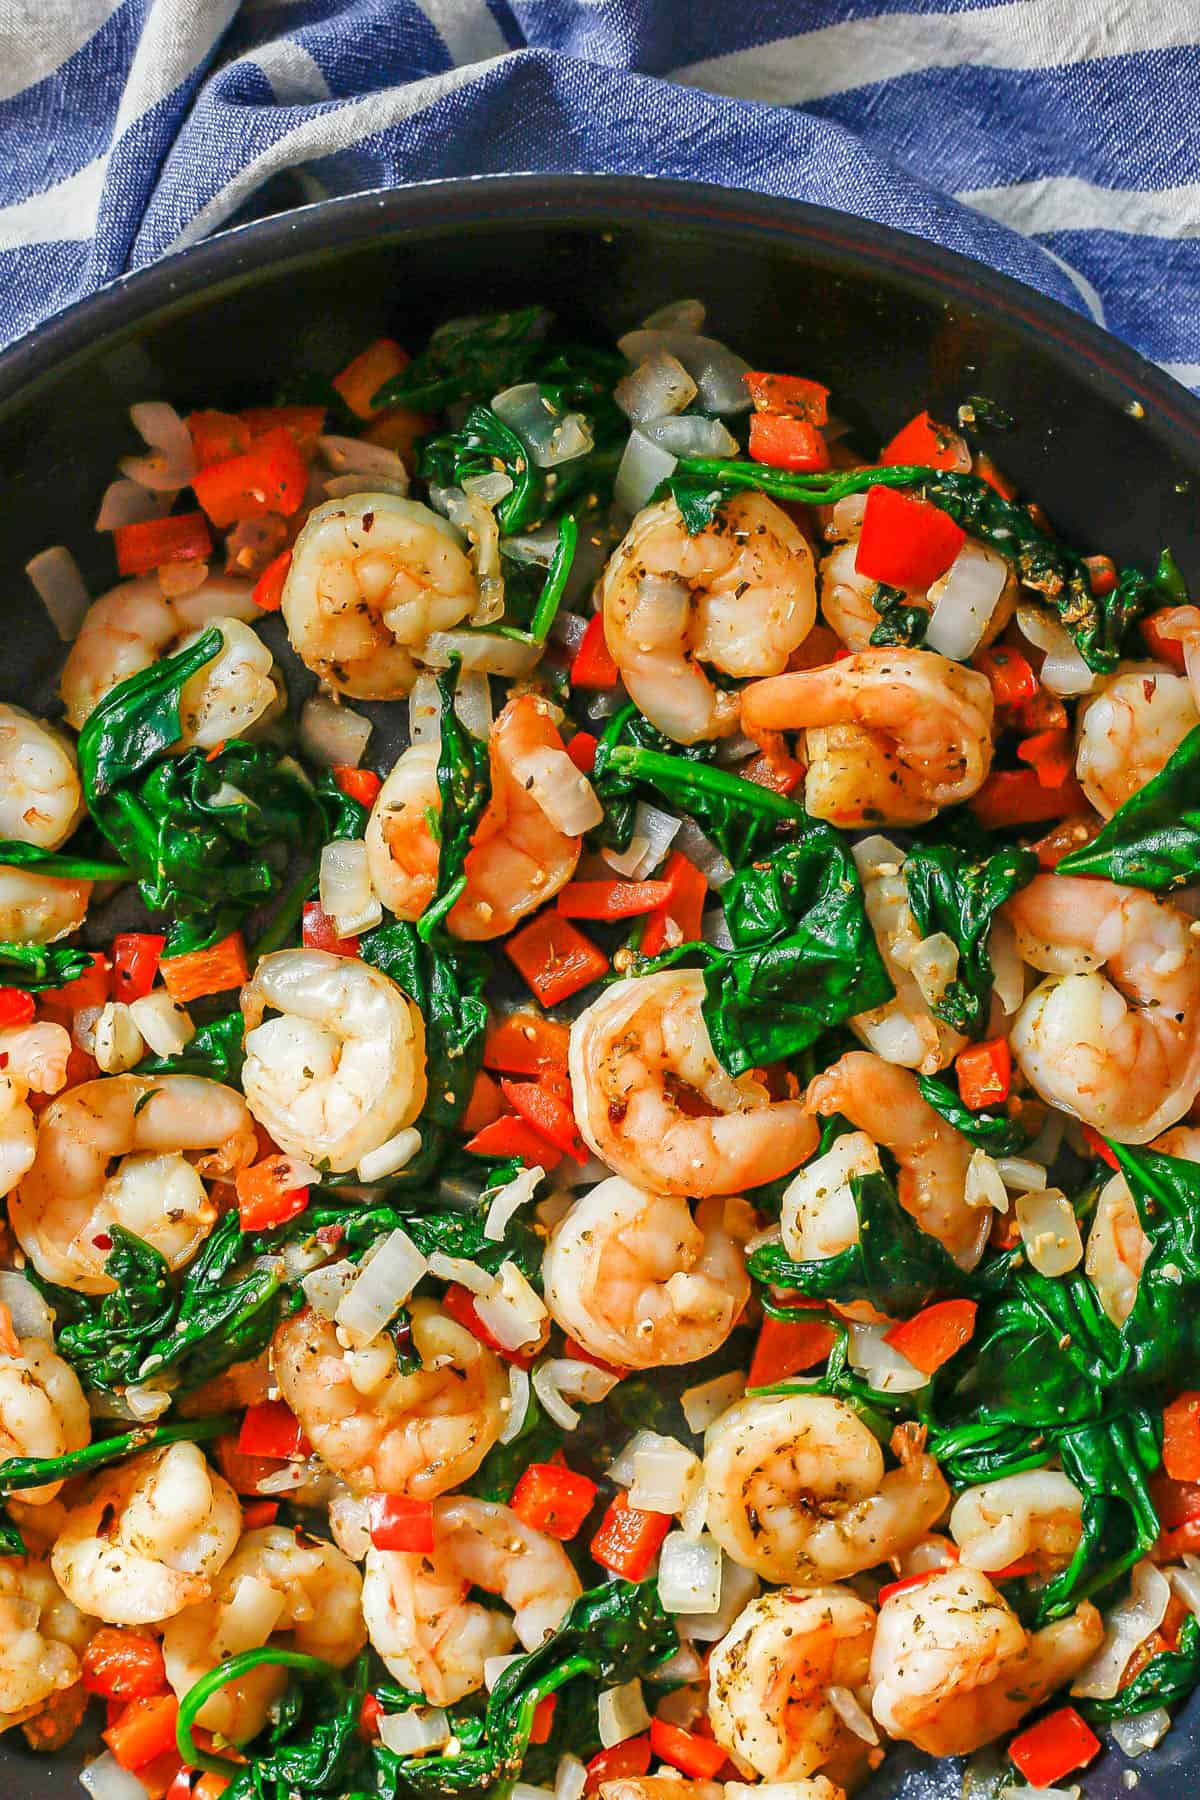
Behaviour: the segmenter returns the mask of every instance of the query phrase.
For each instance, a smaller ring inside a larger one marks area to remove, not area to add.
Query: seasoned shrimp
[[[931,1576],[917,1588],[899,1591],[888,1598],[880,1610],[870,1668],[873,1716],[892,1737],[907,1741],[936,1756],[964,1755],[1004,1734],[1074,1674],[1096,1650],[1105,1632],[1099,1612],[1086,1601],[1070,1616],[1029,1634],[984,1573],[962,1565]]]
[[[36,1714],[58,1693],[74,1685],[80,1678],[79,1658],[91,1634],[92,1624],[61,1592],[47,1564],[39,1558],[7,1556],[0,1560],[0,1734]]]
[[[9,1195],[32,1166],[36,1156],[37,1124],[32,1110],[28,1104],[28,1091],[24,1084],[7,1075],[0,1075],[0,1196]]]
[[[1137,1208],[1123,1174],[1115,1173],[1100,1192],[1088,1235],[1085,1254],[1085,1270],[1109,1319],[1120,1327],[1128,1317],[1136,1299],[1139,1280],[1150,1248]],[[1200,1163],[1200,1128],[1177,1125],[1154,1141],[1150,1148],[1162,1154]]]
[[[984,1251],[990,1224],[986,1209],[973,1209],[965,1203],[965,1181],[972,1145],[923,1099],[915,1075],[865,1051],[850,1051],[810,1083],[805,1102],[814,1113],[826,1116],[837,1112],[896,1157],[898,1165],[898,1198],[922,1228],[938,1239],[961,1268],[974,1269]]]
[[[457,626],[478,604],[478,584],[460,535],[446,519],[419,502],[381,491],[328,500],[310,513],[296,541],[282,596],[282,610],[293,647],[309,669],[331,688],[359,699],[387,700],[406,694],[416,680],[428,635]]]
[[[47,1021],[36,1021],[26,1025],[0,1028],[0,1067],[8,1077],[28,1089],[41,1094],[56,1094],[65,1084],[72,1045],[70,1035],[63,1026]]]
[[[905,852],[883,835],[874,835],[853,845],[852,853],[862,884],[865,909],[896,994],[883,1005],[852,1017],[848,1022],[858,1037],[885,1060],[929,1075],[947,1066],[967,1040],[934,1014],[914,974],[925,941],[911,910],[904,873]]]
[[[836,545],[820,562],[820,603],[822,615],[850,651],[868,650],[872,634],[881,620],[873,601],[879,586],[877,579],[860,574],[856,566],[861,528],[848,539]],[[996,580],[1005,584],[978,643],[981,649],[992,643],[1012,617],[1020,590],[1015,576],[999,553],[970,539],[974,560],[993,565]],[[941,577],[928,590],[901,588],[905,604],[931,613],[945,582]]]
[[[510,1652],[515,1641],[531,1651],[555,1630],[583,1590],[561,1543],[524,1523],[508,1506],[462,1496],[433,1502],[434,1548],[428,1553],[368,1550],[363,1591],[363,1609],[371,1642],[394,1677],[438,1707],[452,1704],[483,1686],[485,1659]],[[511,1618],[467,1598],[472,1587],[499,1597],[511,1611]]]
[[[157,1623],[208,1597],[215,1576],[235,1551],[241,1526],[241,1509],[233,1488],[208,1465],[197,1445],[184,1441],[141,1453],[95,1477],[82,1500],[68,1509],[65,1526],[50,1554],[54,1575],[69,1598],[81,1609],[116,1625]]]
[[[862,1748],[828,1697],[830,1688],[860,1689],[866,1681],[876,1623],[874,1609],[846,1586],[816,1585],[803,1589],[785,1589],[752,1599],[711,1654],[709,1665],[709,1717],[715,1739],[768,1782],[790,1782],[839,1765]]]
[[[460,1484],[473,1474],[503,1429],[508,1383],[497,1356],[428,1298],[410,1302],[412,1346],[423,1367],[411,1373],[368,1365],[374,1384],[362,1392],[362,1365],[340,1346],[333,1323],[307,1309],[285,1320],[276,1331],[272,1354],[279,1386],[323,1461],[357,1493],[399,1493],[426,1500]]]
[[[680,1196],[649,1195],[620,1177],[611,1177],[580,1198],[550,1236],[543,1263],[544,1299],[556,1323],[595,1357],[619,1367],[644,1368],[693,1362],[714,1353],[725,1341],[750,1297],[742,1246],[754,1225],[745,1205],[713,1197],[699,1203],[694,1219],[688,1202]]]
[[[270,652],[248,625],[262,616],[247,581],[212,575],[189,594],[169,599],[163,595],[156,575],[123,582],[92,604],[68,655],[59,684],[69,723],[78,731],[98,704],[116,685],[151,667],[159,659],[187,646],[212,625],[221,629],[222,650],[183,684],[180,713],[184,733],[177,748],[213,748],[229,736],[239,735],[279,705]]]
[[[53,1346],[43,1338],[21,1337],[17,1354],[0,1353],[0,1460],[12,1457],[56,1457],[85,1447],[91,1440],[91,1420],[87,1400],[73,1368],[54,1352]],[[54,1500],[64,1484],[59,1480],[38,1487],[21,1490],[21,1500],[28,1505],[44,1505]]]
[[[348,1170],[419,1116],[427,1093],[424,1022],[415,1004],[392,979],[366,962],[316,949],[286,949],[262,957],[240,997],[247,1028],[242,1083],[249,1109],[286,1153],[325,1163],[334,1173]],[[264,1022],[268,1010],[277,1015]]]
[[[242,1096],[215,1081],[191,1075],[137,1076],[130,1073],[82,1083],[55,1100],[41,1117],[34,1162],[8,1203],[10,1225],[42,1278],[84,1293],[108,1293],[117,1285],[103,1270],[115,1224],[152,1244],[174,1269],[187,1263],[211,1230],[218,1214],[201,1178],[228,1175],[252,1162],[257,1151],[253,1122]]]
[[[54,942],[78,929],[86,917],[92,886],[91,882],[46,875],[31,867],[0,864],[0,940],[41,944]]]
[[[1032,1558],[1040,1572],[1054,1571],[1068,1564],[1082,1536],[1083,1494],[1065,1474],[1051,1469],[1039,1469],[1001,1478],[964,1490],[956,1499],[949,1517],[949,1531],[961,1552],[962,1565],[989,1573],[1003,1570],[1019,1559]]]
[[[64,734],[15,705],[0,702],[0,837],[19,840],[53,852],[65,842],[83,815],[84,805],[75,750]]]
[[[911,1431],[899,1427],[892,1440],[902,1466],[887,1472],[878,1440],[848,1404],[827,1395],[796,1394],[749,1397],[729,1408],[708,1431],[704,1458],[709,1530],[732,1558],[770,1580],[812,1582],[837,1580],[856,1574],[908,1549],[928,1532],[949,1502],[950,1491],[934,1460],[916,1445]]]
[[[561,831],[534,795],[547,769],[575,784],[589,785],[569,761],[548,703],[529,693],[509,700],[493,725],[489,740],[491,793],[464,862],[465,888],[446,918],[450,934],[466,940],[490,939],[508,933],[522,917],[551,899],[572,877],[579,859],[582,838]],[[429,820],[441,810],[441,796],[437,781],[438,747],[422,743],[402,753],[375,801],[365,833],[372,884],[383,903],[400,918],[417,919],[433,899],[440,853]]]
[[[673,969],[614,983],[576,1019],[570,1033],[569,1064],[575,1112],[581,1134],[600,1160],[631,1182],[653,1194],[728,1195],[776,1178],[798,1166],[815,1148],[819,1130],[799,1100],[773,1101],[752,1074],[732,1078],[716,1058],[703,1017],[704,979],[700,971]]]
[[[1110,1136],[1134,1144],[1146,1143],[1185,1114],[1200,1087],[1200,945],[1188,916],[1144,891],[1099,880],[1041,873],[1008,903],[1006,910],[1026,962],[1053,973],[1027,997],[1013,1025],[1009,1043],[1027,1079],[1044,1100]]]
[[[287,1527],[274,1525],[248,1531],[212,1582],[210,1592],[169,1619],[162,1637],[167,1679],[180,1699],[223,1659],[268,1643],[307,1654],[344,1668],[365,1645],[361,1579],[353,1564],[334,1546]],[[265,1663],[217,1689],[196,1714],[199,1725],[236,1743],[245,1742],[264,1726],[271,1706],[287,1685],[287,1670]]]
[[[1190,681],[1159,663],[1123,664],[1081,703],[1076,718],[1076,774],[1088,800],[1107,819],[1129,798],[1158,774],[1187,734],[1200,722],[1200,716]]]
[[[713,524],[689,536],[673,498],[639,512],[607,565],[599,590],[606,639],[632,700],[657,727],[678,742],[687,743],[732,733],[738,726],[737,695],[715,688],[701,664],[708,663],[734,678],[779,674],[813,627],[816,609],[813,557],[803,533],[781,508],[761,493],[742,493],[727,501]]]
[[[879,649],[863,650],[825,667],[789,673],[747,685],[741,696],[743,728],[753,737],[767,731],[806,731],[805,805],[810,813],[844,827],[882,823],[913,825],[932,820],[941,808],[965,801],[978,791],[989,771],[992,755],[993,696],[989,683],[981,674],[930,651]]]

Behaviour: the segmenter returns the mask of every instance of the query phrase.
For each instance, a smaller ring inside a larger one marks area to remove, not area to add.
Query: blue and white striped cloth
[[[688,176],[837,206],[920,233],[997,266],[1091,314],[1191,386],[1200,387],[1200,0],[243,0],[0,0],[0,339],[12,339],[103,283],[248,216],[320,196],[443,176],[510,170],[636,172]]]

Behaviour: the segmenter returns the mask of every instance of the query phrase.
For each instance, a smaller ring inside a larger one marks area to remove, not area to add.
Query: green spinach
[[[482,400],[526,378],[544,353],[544,340],[553,318],[542,307],[530,306],[521,309],[446,321],[431,334],[427,347],[378,390],[372,402],[376,409],[398,405],[435,412],[454,402]]]
[[[239,1009],[218,1016],[199,1026],[193,1036],[179,1053],[171,1056],[148,1056],[138,1063],[135,1072],[141,1074],[177,1073],[204,1076],[231,1086],[239,1086],[245,1054],[244,1044],[245,1020]]]
[[[989,949],[992,928],[999,909],[1037,874],[1037,856],[1032,850],[1009,846],[993,849],[985,835],[964,822],[943,841],[914,840],[905,858],[903,871],[910,907],[923,937],[944,932],[959,950],[958,971],[941,996],[931,1004],[931,1012],[967,1037],[980,1037],[987,1029],[994,978]]]
[[[1181,1624],[1175,1649],[1156,1653],[1118,1694],[1109,1700],[1086,1699],[1079,1702],[1079,1709],[1092,1724],[1107,1723],[1119,1718],[1133,1717],[1156,1708],[1177,1706],[1200,1682],[1200,1620],[1191,1614]]]
[[[1030,1135],[1017,1119],[985,1110],[973,1111],[943,1082],[933,1077],[918,1074],[917,1081],[923,1098],[950,1124],[971,1141],[993,1156],[1017,1155],[1030,1143]]]
[[[1091,841],[1063,857],[1056,866],[1059,874],[1096,876],[1162,893],[1194,883],[1200,875],[1200,724],[1189,732],[1160,771],[1121,805]]]
[[[46,945],[18,942],[0,942],[0,973],[4,985],[20,987],[31,993],[61,987],[77,979],[93,966],[92,953],[78,947],[60,944]]]

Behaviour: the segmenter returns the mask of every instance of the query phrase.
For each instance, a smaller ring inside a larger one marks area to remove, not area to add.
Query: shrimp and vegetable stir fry
[[[0,702],[0,1724],[45,1752],[68,1744],[95,1696],[108,1703],[94,1793],[433,1796],[515,1791],[567,1800],[844,1800],[902,1744],[932,1757],[986,1754],[1036,1791],[1074,1779],[1099,1756],[1153,1747],[1200,1678],[1200,621],[1169,550],[1151,575],[1072,548],[1001,472],[977,396],[954,423],[886,418],[883,447],[832,428],[828,391],[808,373],[756,371],[703,332],[703,307],[687,301],[609,349],[571,341],[539,307],[446,322],[423,347],[381,337],[304,389],[237,412],[133,408],[154,439],[100,506],[117,582],[83,608],[53,694]]]

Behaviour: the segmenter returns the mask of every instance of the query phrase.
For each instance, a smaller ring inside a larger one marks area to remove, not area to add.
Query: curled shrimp
[[[738,678],[779,674],[813,627],[816,605],[813,557],[803,533],[781,508],[761,493],[741,493],[728,500],[712,524],[689,536],[673,498],[646,508],[637,515],[607,565],[599,590],[606,639],[632,700],[654,724],[677,742],[688,743],[733,733],[738,725],[737,695],[714,687],[701,664],[707,663]]]
[[[916,1446],[912,1433],[899,1427],[893,1441],[901,1466],[887,1472],[879,1442],[849,1404],[817,1393],[751,1396],[730,1407],[708,1431],[704,1459],[709,1531],[733,1559],[770,1580],[809,1582],[842,1580],[903,1552],[925,1536],[949,1502],[950,1491],[933,1458]]]
[[[22,1337],[17,1341],[15,1353],[0,1352],[0,1460],[15,1457],[55,1458],[84,1447],[91,1441],[91,1419],[87,1400],[73,1368],[56,1353],[51,1343],[42,1338]],[[63,1486],[62,1480],[23,1490],[20,1499],[27,1505],[44,1505],[54,1500]]]
[[[368,1550],[362,1601],[370,1640],[392,1674],[407,1687],[417,1689],[434,1705],[450,1705],[483,1686],[485,1659],[510,1652],[515,1641],[531,1651],[556,1629],[582,1591],[579,1580],[561,1543],[528,1525],[506,1505],[465,1497],[436,1500],[433,1505],[434,1548],[426,1553]],[[512,1614],[500,1613],[467,1598],[472,1587],[499,1597]]]
[[[805,1100],[812,1112],[825,1116],[838,1113],[895,1156],[898,1166],[898,1197],[902,1205],[925,1231],[936,1237],[961,1268],[973,1269],[982,1256],[990,1226],[987,1209],[975,1209],[966,1204],[965,1185],[972,1144],[924,1100],[914,1074],[865,1051],[850,1051],[810,1083]]]
[[[768,1782],[790,1782],[830,1768],[837,1770],[863,1749],[829,1698],[830,1688],[860,1689],[866,1681],[876,1623],[874,1609],[847,1587],[831,1584],[772,1592],[751,1601],[710,1655],[709,1670],[709,1718],[716,1740]]]
[[[52,1095],[59,1092],[66,1083],[72,1044],[70,1034],[63,1026],[49,1021],[35,1021],[25,1025],[0,1028],[0,1066],[9,1078],[35,1093]]]
[[[913,1743],[934,1756],[964,1755],[1007,1732],[1083,1666],[1105,1635],[1102,1619],[1091,1603],[1083,1602],[1071,1616],[1029,1634],[985,1574],[960,1565],[931,1576],[916,1589],[902,1590],[887,1598],[879,1613],[870,1671],[873,1716],[892,1737]]]
[[[1185,737],[1200,721],[1193,689],[1186,677],[1156,663],[1124,664],[1081,703],[1076,716],[1076,775],[1090,803],[1107,819],[1135,793],[1158,774]]]
[[[852,652],[871,648],[871,636],[881,620],[873,600],[879,588],[877,579],[860,574],[856,566],[861,530],[860,526],[851,537],[836,545],[820,562],[820,603],[822,616]],[[968,539],[973,559],[993,565],[996,579],[1003,579],[1004,587],[979,641],[980,649],[992,643],[1011,619],[1020,593],[1016,577],[1002,556],[976,540]],[[905,604],[930,615],[946,582],[942,576],[927,589],[900,588]]]
[[[92,886],[91,881],[45,875],[33,867],[0,864],[0,941],[41,944],[52,943],[79,929],[86,917]]]
[[[400,1372],[391,1341],[384,1339],[388,1356],[349,1353],[339,1344],[334,1324],[307,1309],[282,1322],[272,1344],[275,1372],[282,1392],[323,1461],[357,1493],[386,1492],[428,1499],[460,1484],[472,1475],[503,1430],[508,1383],[495,1354],[427,1298],[410,1302],[412,1345],[423,1366],[414,1372]]]
[[[286,949],[262,957],[240,997],[247,1028],[242,1083],[249,1109],[280,1146],[291,1155],[326,1163],[333,1172],[346,1171],[418,1117],[427,1093],[424,1021],[415,1004],[391,978],[366,962],[315,949]]]
[[[180,1699],[223,1659],[269,1643],[345,1667],[365,1643],[360,1575],[351,1562],[333,1545],[286,1527],[274,1525],[248,1531],[211,1583],[211,1593],[170,1617],[162,1636],[167,1679]],[[268,1662],[221,1686],[207,1699],[196,1715],[197,1723],[237,1744],[259,1732],[287,1682],[287,1671]]]
[[[195,1443],[184,1441],[141,1453],[95,1477],[82,1500],[68,1509],[66,1522],[51,1551],[51,1567],[63,1591],[81,1610],[112,1623],[130,1625],[158,1623],[209,1596],[213,1579],[235,1551],[241,1527],[241,1509],[233,1488],[210,1467]]]
[[[84,805],[75,749],[61,732],[15,705],[0,703],[0,837],[19,840],[53,851],[63,844],[83,816]]]
[[[799,1165],[816,1145],[818,1130],[800,1100],[775,1101],[751,1074],[731,1078],[714,1053],[702,1012],[705,987],[701,971],[673,969],[615,982],[575,1020],[570,1033],[569,1064],[576,1118],[584,1140],[609,1168],[652,1194],[729,1195],[773,1179]]]
[[[40,1558],[7,1556],[0,1560],[0,1733],[36,1715],[59,1694],[80,1680],[80,1657],[92,1632],[92,1624],[62,1593],[47,1564]]]
[[[962,1491],[955,1500],[949,1519],[949,1532],[961,1551],[961,1565],[991,1573],[1004,1570],[1020,1559],[1032,1558],[1039,1572],[1057,1571],[1070,1561],[1082,1536],[1083,1494],[1060,1470],[1040,1469],[1000,1478]]]
[[[28,1088],[9,1075],[0,1075],[0,1196],[9,1195],[31,1168],[36,1157],[37,1139],[37,1122],[28,1102]]]
[[[754,1226],[743,1203],[714,1197],[701,1201],[694,1216],[684,1197],[648,1194],[619,1177],[611,1177],[580,1198],[553,1231],[544,1253],[543,1276],[545,1302],[556,1323],[595,1357],[619,1367],[645,1368],[694,1362],[713,1353],[725,1342],[750,1296],[742,1245]]]
[[[390,700],[409,692],[418,674],[426,642],[431,632],[453,628],[473,610],[479,598],[476,579],[460,536],[448,521],[421,503],[389,493],[370,492],[332,499],[312,510],[296,541],[282,595],[282,611],[293,647],[307,667],[332,689],[360,699]]]
[[[913,972],[925,941],[910,907],[904,872],[905,852],[883,835],[874,835],[855,844],[852,852],[862,885],[865,909],[895,992],[883,1005],[852,1017],[848,1023],[859,1038],[887,1061],[931,1075],[949,1064],[967,1040],[934,1014]]]
[[[547,766],[576,784],[584,780],[569,761],[549,703],[530,693],[510,699],[494,722],[489,740],[491,794],[474,833],[463,866],[465,885],[445,921],[451,934],[465,940],[489,939],[508,933],[521,918],[553,897],[572,878],[579,859],[582,838],[563,832],[544,811],[535,791]],[[418,919],[434,898],[440,852],[429,821],[442,807],[437,777],[438,747],[422,743],[402,753],[375,801],[365,833],[373,887],[385,905],[400,918]]]
[[[1084,1269],[1108,1318],[1119,1327],[1133,1310],[1141,1274],[1151,1247],[1124,1175],[1118,1171],[1110,1178],[1098,1196],[1086,1244]],[[1152,1142],[1151,1148],[1158,1153],[1200,1163],[1200,1128],[1177,1125]]]
[[[57,1098],[41,1116],[35,1160],[8,1203],[9,1223],[42,1278],[84,1293],[108,1293],[117,1285],[104,1271],[114,1224],[152,1244],[174,1269],[186,1265],[212,1229],[218,1213],[201,1177],[226,1176],[254,1160],[256,1140],[251,1116],[240,1094],[214,1081],[191,1075],[139,1076],[129,1074],[81,1083]]]
[[[249,626],[261,616],[248,582],[212,575],[191,593],[170,599],[163,594],[156,575],[121,583],[90,606],[61,673],[60,690],[69,723],[78,730],[114,686],[151,667],[161,658],[191,644],[210,626],[222,630],[222,649],[190,677],[181,690],[180,715],[183,734],[176,748],[212,749],[228,737],[241,734],[280,704],[270,652]]]
[[[1144,891],[1099,880],[1042,873],[1006,904],[1025,961],[1052,974],[1027,997],[1010,1031],[1010,1045],[1027,1079],[1044,1100],[1110,1136],[1134,1144],[1146,1143],[1185,1114],[1200,1087],[1200,943],[1186,914]]]
[[[880,649],[863,650],[825,667],[789,673],[747,685],[741,696],[743,729],[756,737],[767,731],[806,731],[805,805],[810,813],[844,827],[885,823],[910,826],[932,820],[941,808],[965,801],[978,791],[989,771],[992,755],[993,697],[985,676],[930,651]]]

